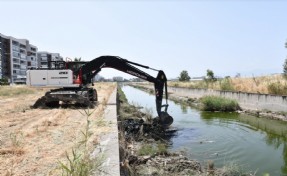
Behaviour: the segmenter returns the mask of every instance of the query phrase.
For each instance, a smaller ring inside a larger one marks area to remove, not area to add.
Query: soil
[[[34,109],[30,107],[43,95],[50,89],[38,89],[34,88],[30,93],[20,94],[16,96],[0,96],[0,175],[6,176],[15,175],[20,176],[43,175],[61,175],[61,171],[59,168],[59,161],[64,161],[66,158],[66,152],[70,152],[83,137],[81,131],[85,128],[87,121],[84,113],[85,109],[78,109],[71,107],[52,109]],[[94,111],[88,119],[92,122],[100,118],[104,110],[106,102],[116,85],[112,83],[99,83],[94,86],[98,92],[98,105],[93,109],[89,109],[90,112]],[[89,139],[95,146],[98,142],[98,136],[107,130],[103,125],[102,127],[90,128],[91,137]],[[17,89],[19,86],[11,86],[10,89]],[[20,88],[27,88],[25,85]]]

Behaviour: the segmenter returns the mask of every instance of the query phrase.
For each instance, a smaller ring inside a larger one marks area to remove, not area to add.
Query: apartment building
[[[6,36],[0,33],[0,44],[1,56],[0,60],[1,64],[1,74],[0,74],[2,78],[6,78],[8,79],[10,83],[23,83],[23,85],[26,81],[26,73],[27,69],[30,69],[37,68],[38,64],[37,63],[37,47],[29,43],[29,40],[25,39],[17,39],[13,37],[9,36]]]
[[[8,40],[6,36],[3,36],[0,32],[0,66],[0,78],[8,78],[8,77],[10,74],[10,51],[9,38]]]
[[[54,63],[49,61],[63,61],[63,57],[58,53],[52,53],[44,51],[39,51],[37,54],[38,64],[38,68],[52,68],[54,67]]]

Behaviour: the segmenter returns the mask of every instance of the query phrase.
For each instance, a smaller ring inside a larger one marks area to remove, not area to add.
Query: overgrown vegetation
[[[220,90],[229,91],[234,91],[234,87],[233,86],[230,78],[224,78],[224,79],[219,81],[220,86]]]
[[[167,153],[167,148],[166,144],[162,143],[157,143],[156,145],[148,144],[143,144],[138,151],[138,155],[142,156],[147,155],[152,156],[156,154],[163,154]]]
[[[286,82],[285,84],[282,84],[279,80],[278,82],[270,83],[268,86],[268,91],[270,94],[281,95],[287,95],[287,86]]]
[[[201,103],[202,101],[203,106],[203,110],[208,111],[223,111],[228,112],[235,111],[240,109],[239,105],[236,100],[234,100],[217,96],[205,96],[200,99]]]
[[[247,78],[237,77],[233,78],[227,77],[223,79],[218,79],[215,81],[210,81],[206,80],[208,79],[183,82],[177,81],[169,81],[168,84],[170,86],[180,87],[195,88],[211,89],[218,90],[223,90],[254,93],[268,94],[285,95],[286,95],[287,79],[285,79],[283,75],[278,74],[278,75],[265,76],[259,77],[253,77]]]
[[[77,147],[73,148],[71,153],[70,155],[67,151],[66,154],[66,162],[63,162],[59,161],[59,166],[62,171],[62,175],[65,176],[85,176],[90,175],[97,171],[97,172],[101,171],[104,172],[101,167],[104,162],[105,156],[101,153],[99,153],[98,156],[91,156],[90,153],[91,152],[88,147],[88,140],[91,135],[89,131],[91,122],[90,122],[89,118],[92,114],[94,111],[90,112],[89,110],[83,110],[85,111],[80,113],[82,113],[82,115],[86,116],[86,124],[85,129],[81,132],[83,136],[81,141],[79,141]]]
[[[238,164],[233,162],[229,163],[221,168],[217,171],[220,174],[218,175],[225,176],[247,176],[247,175],[251,176],[255,176],[256,174],[256,172],[252,173],[253,172],[248,172],[244,171],[244,168]],[[217,173],[214,174],[217,175]]]

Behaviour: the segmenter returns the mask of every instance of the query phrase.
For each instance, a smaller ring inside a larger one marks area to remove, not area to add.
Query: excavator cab
[[[82,61],[73,61],[71,62],[66,62],[66,69],[68,69],[72,70],[73,74],[73,84],[81,84],[82,82],[80,73],[80,69],[83,65],[87,63],[88,62]]]

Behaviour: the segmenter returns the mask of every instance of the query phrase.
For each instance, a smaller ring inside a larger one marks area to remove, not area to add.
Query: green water
[[[204,166],[208,160],[213,160],[216,167],[220,167],[234,163],[239,166],[243,171],[256,171],[257,175],[262,175],[266,173],[273,176],[287,175],[287,123],[283,122],[234,113],[220,113],[204,112],[169,101],[169,114],[173,116],[174,120],[172,126],[178,128],[178,134],[170,139],[169,151],[183,151],[189,158],[199,160]],[[129,102],[151,109],[156,116],[155,103],[155,97],[144,92],[124,85],[123,89]]]

